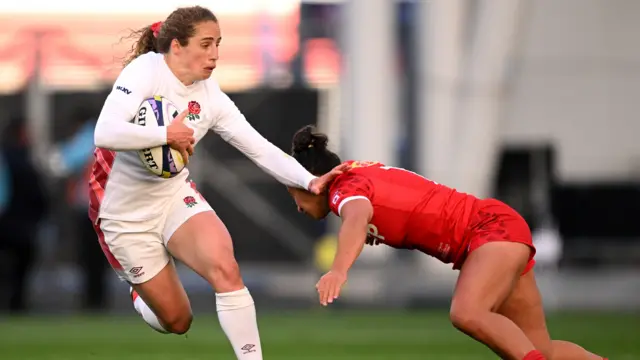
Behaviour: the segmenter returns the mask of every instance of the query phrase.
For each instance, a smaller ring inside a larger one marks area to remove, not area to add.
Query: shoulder
[[[223,92],[218,82],[215,78],[211,77],[203,81],[203,87],[210,101],[215,102],[219,104],[230,100],[227,94]]]
[[[329,192],[329,203],[331,208],[334,213],[339,214],[340,210],[344,204],[352,200],[359,199],[366,199],[370,201],[374,194],[374,187],[372,182],[368,176],[357,169],[353,169],[337,177],[331,186]]]
[[[348,171],[336,178],[330,188],[330,195],[334,195],[338,193],[347,195],[348,194],[355,194],[360,195],[373,196],[374,190],[374,181],[382,164],[377,162],[357,161],[350,160],[343,163],[350,166]]]
[[[109,99],[117,99],[120,103],[128,108],[136,110],[141,101],[152,96],[159,82],[159,66],[161,61],[163,61],[162,55],[153,52],[149,52],[138,57],[133,60],[123,68],[113,85]]]
[[[354,192],[370,194],[373,190],[373,184],[369,176],[361,171],[354,169],[347,172],[337,177],[329,190],[332,192],[352,193]]]
[[[216,118],[225,118],[229,117],[235,119],[239,114],[238,108],[228,95],[222,90],[217,80],[212,77],[204,81],[204,87],[207,95],[206,96],[211,106],[210,106]]]
[[[158,67],[163,59],[163,55],[153,52],[149,52],[139,56],[133,60],[123,68],[123,72],[132,70],[138,71],[142,71],[146,73],[150,73],[154,72]]]
[[[127,95],[133,92],[137,92],[144,89],[152,89],[158,78],[160,61],[162,61],[162,55],[153,52],[149,52],[140,56],[133,60],[123,68],[114,85],[114,89],[122,91]],[[147,92],[146,90],[142,92]]]

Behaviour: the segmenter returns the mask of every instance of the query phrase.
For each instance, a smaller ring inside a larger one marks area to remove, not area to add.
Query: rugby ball
[[[151,173],[162,178],[172,178],[181,172],[185,167],[183,159],[180,153],[172,148],[168,145],[164,145],[153,148],[139,150],[138,153],[140,159],[145,168]],[[174,118],[178,116],[180,112],[176,106],[167,99],[161,96],[155,96],[145,100],[140,106],[132,122],[140,126],[155,127],[161,127],[168,126]]]

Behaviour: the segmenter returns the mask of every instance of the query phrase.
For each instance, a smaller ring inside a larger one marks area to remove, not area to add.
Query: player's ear
[[[182,47],[177,39],[174,38],[171,42],[171,44],[170,46],[173,53],[179,54],[182,48]]]

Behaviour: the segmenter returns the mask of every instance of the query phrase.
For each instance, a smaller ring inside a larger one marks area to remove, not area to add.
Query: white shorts
[[[145,221],[127,221],[113,220],[101,218],[96,226],[100,242],[110,264],[121,279],[133,284],[143,283],[151,279],[161,271],[172,259],[166,247],[167,243],[175,231],[190,218],[199,213],[213,210],[206,200],[189,183],[185,183],[166,205],[165,209],[159,217]]]

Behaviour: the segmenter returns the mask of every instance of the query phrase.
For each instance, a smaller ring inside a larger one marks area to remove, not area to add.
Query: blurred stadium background
[[[504,200],[523,214],[531,226],[538,249],[537,272],[553,335],[576,341],[613,359],[640,359],[640,275],[640,142],[636,140],[640,130],[640,51],[636,38],[640,30],[640,2],[633,0],[211,0],[198,3],[211,8],[220,18],[224,39],[215,76],[250,121],[266,137],[288,152],[291,135],[300,127],[313,122],[333,138],[331,146],[345,158],[376,160],[410,169],[461,190]],[[88,2],[26,0],[0,3],[0,312],[0,359],[192,359],[233,358],[216,322],[211,289],[193,273],[182,268],[181,277],[192,300],[197,322],[187,338],[154,335],[133,313],[126,286],[107,267],[86,214],[86,176],[92,157],[92,127],[130,44],[129,31],[162,19],[185,1],[122,1]],[[343,298],[330,309],[319,309],[313,286],[334,254],[336,219],[317,224],[299,215],[283,188],[214,134],[202,142],[190,167],[195,181],[231,231],[245,280],[260,311],[266,359],[492,359],[490,352],[455,331],[447,322],[447,306],[457,274],[422,254],[368,247],[354,270]]]

